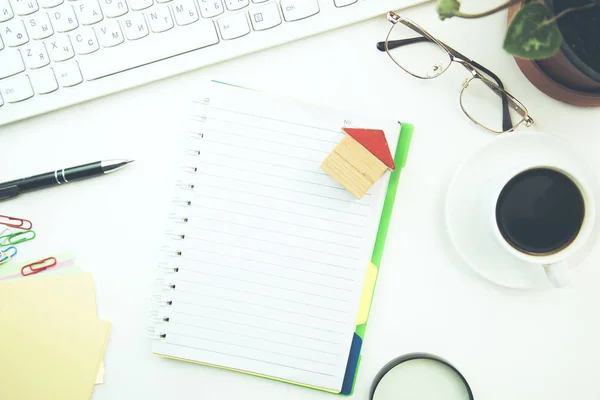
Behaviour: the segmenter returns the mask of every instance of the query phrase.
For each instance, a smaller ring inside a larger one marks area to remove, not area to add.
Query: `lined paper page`
[[[318,167],[342,137],[341,129],[344,125],[384,129],[393,154],[397,143],[399,127],[397,122],[372,119],[230,86],[214,83],[209,91],[194,101],[189,116],[188,134],[193,134],[185,164],[198,172],[183,172],[175,196],[183,204],[173,212],[188,222],[174,225],[171,232],[185,234],[185,239],[169,241],[170,250],[180,250],[181,256],[170,259],[170,265],[178,268],[178,272],[166,275],[164,280],[176,287],[163,293],[173,303],[159,311],[170,320],[157,328],[167,336],[153,345],[154,353],[232,368],[339,392],[344,378],[366,269],[372,253],[389,177],[389,172],[361,200],[357,200]]]

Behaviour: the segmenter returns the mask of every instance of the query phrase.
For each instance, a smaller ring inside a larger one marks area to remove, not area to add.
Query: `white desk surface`
[[[437,80],[423,82],[404,73],[374,47],[376,42],[384,39],[390,24],[383,17],[314,37],[1,128],[0,181],[101,159],[134,158],[136,163],[113,175],[30,194],[1,205],[1,214],[27,217],[34,221],[39,237],[24,250],[33,257],[68,251],[76,252],[81,266],[95,276],[99,314],[114,324],[105,357],[107,381],[96,389],[92,400],[233,399],[290,400],[333,399],[333,395],[245,375],[151,356],[151,341],[143,336],[156,272],[156,247],[163,237],[158,227],[163,215],[168,179],[163,170],[177,155],[169,140],[178,99],[203,81],[217,79],[338,107],[385,113],[417,125],[407,166],[403,172],[362,354],[362,362],[353,398],[365,400],[373,377],[388,360],[408,352],[421,351],[434,353],[452,361],[468,379],[477,399],[496,400],[565,399],[600,400],[600,250],[597,246],[585,263],[579,266],[574,282],[567,289],[536,292],[499,289],[470,272],[454,251],[445,232],[442,210],[447,183],[458,164],[476,149],[494,139],[465,118],[458,105],[458,91],[467,73],[457,65]],[[539,93],[521,74],[512,58],[501,50],[506,14],[475,21],[438,21],[432,2],[403,12],[455,48],[499,74],[508,89],[528,107],[536,122],[534,130],[553,132],[574,142],[599,172],[600,110],[566,106]]]

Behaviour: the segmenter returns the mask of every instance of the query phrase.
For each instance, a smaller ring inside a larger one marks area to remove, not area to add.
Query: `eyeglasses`
[[[512,131],[524,122],[528,128],[534,122],[524,105],[504,89],[504,85],[498,77],[488,69],[466,57],[434,37],[415,23],[390,11],[387,15],[387,19],[393,24],[384,42],[378,42],[377,47],[379,51],[385,51],[396,64],[406,72],[417,78],[424,79],[431,79],[436,78],[446,71],[454,61],[468,70],[471,76],[463,82],[460,93],[460,106],[467,117],[476,124],[493,133],[499,134]]]

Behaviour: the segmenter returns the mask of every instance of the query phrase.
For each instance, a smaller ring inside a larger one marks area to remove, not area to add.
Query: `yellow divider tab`
[[[360,303],[356,323],[357,326],[361,325],[367,322],[368,317],[371,303],[374,291],[375,284],[377,279],[378,272],[378,268],[370,261],[369,263],[365,279]]]

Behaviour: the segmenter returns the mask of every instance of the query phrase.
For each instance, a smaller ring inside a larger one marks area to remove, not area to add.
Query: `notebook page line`
[[[352,279],[343,276],[327,274],[317,271],[308,270],[300,268],[296,268],[291,266],[285,266],[285,269],[290,270],[300,271],[306,273],[314,274],[346,281],[351,281]],[[197,252],[206,253],[222,257],[226,257],[238,259],[244,261],[253,263],[257,263],[258,261],[252,259],[241,257],[236,256],[225,253],[221,253],[207,250],[197,250]],[[261,261],[258,263],[282,268],[282,265],[279,263],[270,263],[265,261]],[[191,262],[205,263],[205,260],[196,259],[191,257],[186,258]]]
[[[230,198],[222,197],[210,196],[204,193],[200,193],[196,194],[196,198],[203,197],[233,203],[241,204],[250,207],[261,208],[282,213],[300,216],[303,218],[309,218],[324,221],[337,223],[353,227],[361,228],[364,226],[327,218],[313,216],[305,213],[301,213],[270,207],[260,205],[250,204],[234,200]],[[293,225],[304,227],[311,227],[306,225],[295,224],[287,221],[283,221],[264,217],[261,219],[266,219],[274,222],[287,223]],[[197,202],[193,202],[192,207],[210,208],[214,210],[224,210],[217,208],[210,207],[203,205],[198,205]],[[344,234],[340,232],[336,231],[330,231],[322,229],[317,229],[325,232]],[[252,216],[259,219],[259,217],[254,214],[247,214],[237,213],[240,215]],[[361,238],[359,236],[347,235],[349,236]],[[318,228],[311,228],[316,229]]]
[[[333,132],[338,132],[337,130],[329,129],[317,126],[310,125],[297,123],[288,120],[284,120],[273,118],[268,117],[263,115],[257,115],[249,113],[240,112],[240,111],[223,108],[221,108],[214,106],[210,107],[219,110],[225,111],[241,115],[245,115],[262,119],[267,119],[273,121],[280,122],[286,124],[291,124],[303,127],[304,128],[318,129],[319,130]]]
[[[291,233],[288,232],[262,228],[257,226],[238,223],[206,217],[203,217],[203,219],[208,220],[219,222],[225,225],[235,225],[255,230],[271,232],[272,233],[278,233],[283,235],[296,237],[309,240],[318,241],[322,243],[330,244],[351,249],[358,249],[358,246],[323,240],[312,237],[304,236]],[[207,229],[196,226],[192,226],[191,229]]]
[[[237,278],[216,274],[212,274],[207,272],[201,271],[191,271],[191,272],[200,274],[233,280],[268,287],[274,287],[283,289],[298,293],[319,297],[326,299],[338,301],[343,302],[348,302],[348,300],[344,299],[335,298],[335,297],[321,295],[316,293],[302,291],[294,289],[287,287],[277,286],[271,285],[264,283]],[[192,280],[187,282],[193,282]]]
[[[306,183],[308,184],[321,186],[337,190],[343,191],[347,190],[345,188],[337,186],[333,186],[329,184],[325,184],[298,179],[294,179],[288,176],[274,175],[269,174],[262,171],[262,175],[266,176],[279,178],[286,179],[292,181]],[[237,172],[244,171],[248,172],[248,169],[243,169],[235,167],[231,165],[220,164],[216,162],[212,162],[208,165],[205,161],[201,161],[197,164],[203,165],[218,166],[216,167],[236,170]],[[366,193],[365,196],[370,196],[370,193]],[[310,170],[305,172],[311,172]]]
[[[339,356],[339,353],[334,353],[325,351],[321,349],[317,349],[309,347],[302,346],[285,342],[280,342],[263,338],[265,337],[253,336],[247,335],[242,333],[223,330],[216,329],[203,326],[197,326],[183,323],[179,322],[171,322],[172,324],[176,324],[188,326],[216,332],[234,335],[246,337],[257,340],[261,341],[265,341],[270,343],[274,343],[297,348],[304,350],[313,351],[335,356]]]
[[[179,300],[170,314],[169,322],[181,322],[203,326],[231,328],[231,325],[237,325],[241,324],[249,328],[241,331],[248,333],[252,332],[256,329],[270,332],[270,334],[260,333],[264,337],[279,338],[278,333],[296,337],[295,342],[300,342],[304,339],[336,345],[341,345],[344,333],[342,323],[336,322],[324,323],[316,318],[308,323],[299,323],[293,313],[286,313],[271,309],[262,310],[257,307],[250,307],[241,311],[236,304],[223,303],[223,306],[235,307],[235,309],[214,306],[205,302],[192,302]]]
[[[344,333],[340,331],[328,330],[318,327],[296,323],[278,318],[279,319],[270,318],[260,314],[255,314],[222,308],[212,306],[200,303],[188,302],[179,300],[181,301],[177,301],[177,305],[181,304],[190,305],[201,308],[210,308],[216,310],[239,314],[246,316],[274,321],[280,323],[284,323],[296,326],[325,332],[341,334]],[[288,332],[266,328],[263,326],[250,325],[246,324],[245,325],[252,327],[284,334],[307,338],[313,340],[322,341],[323,339],[299,335]],[[203,319],[216,319],[211,317],[201,314],[178,311],[175,307],[171,314],[181,314],[196,317],[200,317]],[[287,310],[283,310],[275,308],[268,308],[276,311],[281,311],[285,313],[301,315],[315,319],[326,320],[322,318],[311,315],[298,313]],[[224,319],[219,319],[219,321],[234,324],[241,324],[240,322]],[[330,322],[339,323],[345,323],[342,321],[337,321],[329,319],[325,319]],[[338,342],[324,341],[324,342],[332,344],[341,344]],[[213,297],[216,298],[233,302],[233,300],[217,297]],[[206,296],[210,298],[214,296]],[[267,308],[263,306],[259,307]]]
[[[200,261],[204,265],[214,265],[220,267],[229,268],[248,272],[253,274],[257,274],[269,276],[281,279],[289,280],[297,282],[300,282],[312,285],[324,287],[329,289],[333,289],[350,292],[347,288],[338,287],[324,284],[317,282],[306,281],[295,278],[292,278],[275,274],[271,274],[264,272],[238,267],[222,264]],[[179,269],[187,272],[198,273],[203,273],[203,271],[196,270],[189,268],[180,268]]]

